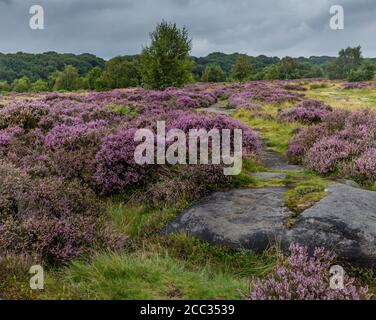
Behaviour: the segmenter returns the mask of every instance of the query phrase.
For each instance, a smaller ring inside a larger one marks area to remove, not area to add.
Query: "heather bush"
[[[248,127],[244,125],[238,120],[232,119],[223,115],[209,116],[205,116],[197,114],[182,114],[168,124],[168,129],[173,129],[175,128],[180,129],[187,133],[193,129],[204,129],[208,131],[208,132],[213,129],[219,129],[217,130],[227,129],[231,130],[233,136],[234,129],[238,129],[242,130],[243,140],[243,150],[245,154],[249,154],[256,153],[260,150],[261,145],[259,139],[257,135],[253,130]]]
[[[330,269],[335,263],[336,256],[321,248],[316,248],[312,257],[309,256],[307,248],[293,243],[290,247],[290,256],[286,257],[282,256],[279,265],[272,276],[266,280],[255,280],[252,284],[251,294],[246,296],[246,300],[366,300],[371,299],[371,294],[368,293],[368,288],[359,286],[354,279],[345,274],[344,280],[344,289],[331,289],[330,284],[330,280],[332,276]]]
[[[37,101],[18,101],[10,104],[0,109],[0,129],[4,129],[10,127],[20,127],[24,129],[29,129],[36,128],[41,118],[48,113],[48,105],[44,103]]]
[[[183,166],[171,167],[162,167],[158,173],[157,181],[150,183],[147,189],[143,193],[140,198],[143,203],[147,203],[150,207],[169,206],[173,206],[182,202],[183,201],[188,201],[189,202],[197,200],[206,195],[211,191],[230,184],[231,182],[231,177],[223,175],[223,166],[219,165],[209,165]]]
[[[292,122],[297,121],[309,124],[314,123],[321,122],[329,113],[333,111],[331,107],[318,100],[308,99],[310,100],[304,100],[295,107],[293,108],[282,111],[278,116],[278,120]]]
[[[192,84],[180,89],[171,88],[161,91],[138,89],[82,94],[60,94],[54,93],[43,95],[29,94],[27,98],[15,96],[5,98],[0,108],[0,179],[2,186],[0,190],[0,256],[25,254],[50,264],[64,264],[84,254],[92,253],[94,249],[119,248],[125,241],[108,225],[106,204],[98,196],[149,190],[143,202],[152,206],[176,203],[183,195],[187,201],[193,201],[221,186],[226,186],[232,179],[223,176],[223,166],[140,166],[134,162],[134,152],[137,145],[133,140],[135,131],[140,128],[149,128],[155,132],[157,121],[166,121],[168,129],[177,128],[188,133],[190,129],[238,129],[243,130],[243,146],[245,154],[253,154],[259,151],[260,142],[255,132],[238,121],[225,116],[210,116],[197,113],[196,109],[209,107],[217,102],[218,98],[239,95],[249,103],[241,106],[256,110],[260,107],[252,100],[275,101],[296,100],[300,97],[281,88],[280,84],[267,85],[261,81],[251,85],[241,85],[233,84],[214,86],[210,84]]]
[[[134,159],[134,155],[137,145],[134,141],[134,136],[137,129],[130,129],[126,130],[120,130],[115,134],[105,137],[99,151],[96,156],[96,171],[94,177],[94,182],[99,191],[104,194],[125,192],[127,187],[133,184],[139,183],[146,174],[146,168],[137,164]]]
[[[374,166],[372,158],[376,147],[376,114],[369,110],[365,110],[353,112],[340,110],[335,110],[324,117],[322,123],[311,126],[300,131],[296,136],[292,138],[289,144],[288,156],[291,162],[296,163],[305,164],[310,168],[320,173],[325,174],[338,172],[345,176],[373,183],[376,181],[374,173]]]
[[[105,220],[106,216],[106,207],[97,197],[93,191],[77,182],[69,182],[56,178],[33,179],[24,171],[4,162],[0,162],[0,177],[2,184],[0,191],[0,256],[11,254],[28,254],[39,258],[48,263],[65,263],[83,253],[89,252],[95,248],[115,248],[122,243],[122,239],[112,231]]]
[[[358,175],[359,178],[373,182],[375,182],[376,180],[376,148],[371,148],[354,161],[355,172],[354,174]]]
[[[0,255],[17,254],[28,254],[44,261],[45,263],[55,265],[60,264],[64,264],[75,258],[83,254],[94,252],[93,250],[121,248],[124,244],[124,239],[116,234],[106,226],[106,222],[103,218],[79,216],[66,216],[58,218],[49,216],[28,216],[18,219],[13,217],[9,217],[1,221],[0,226]]]
[[[311,168],[322,174],[330,173],[331,172],[335,172],[340,161],[348,159],[351,155],[354,148],[351,144],[347,142],[342,140],[335,136],[326,137],[316,142],[312,147],[307,154],[307,165]]]

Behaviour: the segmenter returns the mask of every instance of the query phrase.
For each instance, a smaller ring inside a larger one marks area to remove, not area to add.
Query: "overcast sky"
[[[239,52],[255,55],[284,56],[336,55],[341,47],[361,45],[365,56],[376,57],[376,0],[370,0],[43,0],[0,0],[0,52],[40,52],[51,51],[81,53],[86,52],[93,53],[104,58],[108,58],[118,55],[139,53],[142,47],[148,43],[150,31],[163,19],[176,22],[181,26],[186,25],[193,40],[193,56],[203,56],[215,50],[228,53]],[[345,30],[334,31],[329,28],[329,7],[334,4],[341,4],[345,11]],[[31,30],[29,26],[29,8],[35,4],[42,5],[45,11],[45,30]]]

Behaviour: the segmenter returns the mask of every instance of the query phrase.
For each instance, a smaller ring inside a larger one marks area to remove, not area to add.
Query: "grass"
[[[291,174],[286,177],[284,183],[291,189],[285,193],[284,198],[284,202],[285,206],[291,210],[292,214],[291,218],[289,222],[289,227],[293,227],[296,219],[302,212],[308,209],[324,198],[326,194],[325,190],[332,182],[326,179],[322,178],[318,176],[310,175],[302,175],[298,174],[292,175]]]
[[[351,110],[355,110],[366,107],[376,108],[376,91],[373,89],[354,89],[346,90],[342,88],[342,83],[334,83],[327,88],[323,88],[313,89],[309,90],[305,93],[308,98],[318,99],[323,101],[328,104],[334,107],[343,108]]]
[[[170,257],[151,253],[137,253],[128,255],[120,255],[108,254],[97,257],[94,262],[90,264],[79,262],[72,263],[64,272],[58,282],[64,282],[66,288],[64,295],[74,299],[125,299],[129,300],[148,299],[241,299],[237,289],[246,290],[246,279],[234,278],[227,274],[213,273],[207,268],[197,271],[190,270],[184,262]],[[53,285],[48,297],[54,294]],[[58,290],[55,298],[60,298]]]
[[[72,263],[65,269],[53,272],[47,280],[46,289],[38,298],[43,299],[113,299],[117,300],[156,299],[241,299],[240,291],[247,292],[250,282],[250,276],[266,276],[274,267],[277,260],[277,251],[270,250],[261,255],[256,255],[249,251],[233,251],[229,249],[211,246],[196,239],[181,235],[162,236],[158,235],[138,244],[134,251],[121,254],[108,253],[99,255],[92,262],[78,261]]]
[[[268,149],[274,151],[284,154],[287,152],[288,147],[288,143],[294,134],[295,129],[302,126],[302,125],[295,123],[283,123],[276,120],[258,116],[253,116],[251,112],[245,110],[241,110],[234,114],[234,117],[241,121],[252,128],[259,132],[264,140]],[[275,106],[272,110],[276,112],[277,108]]]
[[[115,104],[111,103],[106,106],[106,108],[108,111],[118,115],[129,116],[132,118],[136,117],[138,114],[138,113],[137,109],[133,107],[133,108],[127,105],[119,104]]]

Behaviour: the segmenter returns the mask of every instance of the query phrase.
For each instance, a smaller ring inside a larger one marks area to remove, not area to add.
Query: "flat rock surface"
[[[284,180],[286,177],[286,173],[282,173],[266,172],[259,172],[252,174],[251,177],[256,178],[260,180]]]
[[[340,256],[361,265],[365,265],[376,266],[376,192],[358,189],[353,187],[341,184],[335,184],[328,188],[328,196],[323,199],[314,206],[304,212],[299,216],[293,229],[286,234],[285,243],[286,247],[291,242],[295,242],[307,245],[312,251],[314,247],[320,246],[333,250]]]
[[[288,189],[282,188],[262,188],[258,189],[235,190],[227,192],[218,192],[200,201],[195,205],[182,213],[179,217],[163,231],[167,233],[174,232],[181,232],[193,235],[204,241],[214,244],[224,245],[234,248],[247,248],[258,252],[263,250],[276,241],[280,240],[285,231],[285,226],[291,215],[290,211],[283,207],[283,193]]]
[[[367,191],[340,184],[336,184],[329,187],[327,196],[311,208],[302,213],[291,230],[287,228],[287,222],[291,216],[291,212],[283,206],[283,193],[288,189],[284,188],[269,188],[238,190],[214,193],[183,212],[179,217],[164,230],[165,233],[187,233],[212,244],[224,245],[233,248],[243,248],[261,252],[276,243],[281,245],[282,249],[287,250],[291,243],[298,243],[309,246],[311,253],[315,247],[324,247],[337,253],[338,256],[359,265],[366,266],[376,266],[376,192]]]
[[[271,169],[279,170],[284,171],[297,171],[299,172],[304,170],[303,167],[296,165],[292,165],[288,164],[287,158],[280,154],[276,152],[270,151],[266,151],[266,150],[262,152],[261,157],[263,164],[267,167]]]

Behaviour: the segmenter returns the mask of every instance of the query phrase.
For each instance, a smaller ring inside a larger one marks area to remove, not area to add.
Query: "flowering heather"
[[[243,130],[244,152],[253,154],[259,151],[260,143],[256,133],[236,120],[223,116],[209,116],[197,112],[197,108],[205,108],[217,103],[219,96],[240,93],[244,88],[239,85],[219,85],[203,84],[193,84],[181,89],[169,88],[164,91],[153,91],[138,89],[82,94],[65,94],[29,95],[27,99],[8,100],[0,108],[0,179],[2,186],[0,193],[0,256],[8,254],[35,254],[45,262],[55,264],[66,263],[82,254],[89,254],[96,248],[120,248],[125,241],[108,224],[106,210],[100,196],[151,189],[146,203],[156,205],[169,199],[177,199],[178,192],[185,193],[188,199],[197,199],[214,186],[221,186],[229,183],[220,166],[191,166],[187,167],[157,166],[140,166],[134,162],[135,141],[134,134],[137,129],[147,128],[155,131],[157,121],[165,121],[168,127],[184,130],[187,134],[190,128]],[[265,85],[255,83],[256,88]]]
[[[329,106],[318,100],[308,99],[309,100],[304,100],[297,105],[296,107],[282,111],[278,116],[278,120],[292,122],[297,121],[310,124],[313,123],[321,122],[328,113],[333,111],[332,107]]]
[[[376,114],[369,110],[365,110],[353,112],[341,110],[335,110],[324,117],[322,123],[311,126],[300,131],[296,136],[292,138],[289,144],[288,156],[292,162],[296,163],[305,164],[310,168],[316,171],[324,174],[338,172],[353,178],[375,182],[376,178],[374,174],[374,150],[376,147]]]
[[[260,106],[256,104],[251,102],[249,99],[250,98],[249,94],[245,93],[238,93],[230,96],[228,102],[228,106],[231,108],[235,109],[239,109],[241,108],[254,111],[255,110],[260,110],[261,108]]]
[[[245,298],[248,300],[369,300],[372,296],[368,292],[368,288],[358,286],[353,278],[346,275],[344,276],[344,289],[330,289],[330,280],[332,276],[330,269],[335,263],[335,256],[321,248],[316,248],[313,257],[309,257],[307,248],[293,243],[290,247],[290,257],[282,257],[282,261],[275,271],[273,276],[266,280],[256,280],[253,284],[250,295]]]
[[[359,178],[373,182],[376,181],[376,148],[370,148],[358,158],[354,161],[355,171]]]
[[[351,82],[353,83],[349,82],[351,83],[346,83],[343,85],[343,89],[347,90],[354,89],[363,89],[368,87],[367,83],[361,82]]]

